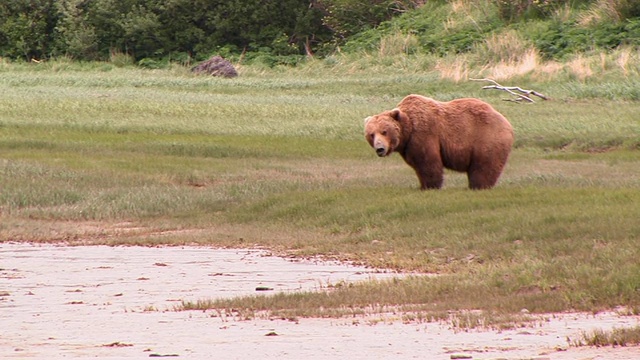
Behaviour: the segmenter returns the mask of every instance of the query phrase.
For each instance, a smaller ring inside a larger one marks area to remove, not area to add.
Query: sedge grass
[[[224,246],[261,246],[296,256],[321,256],[387,268],[441,274],[433,278],[416,277],[390,282],[371,282],[337,288],[327,293],[241,298],[197,305],[236,309],[286,311],[289,316],[321,316],[375,304],[440,314],[450,310],[479,309],[500,313],[560,311],[571,309],[596,311],[621,305],[639,307],[638,251],[640,198],[638,102],[635,87],[637,77],[620,78],[617,73],[601,82],[566,78],[554,83],[532,77],[517,77],[518,85],[548,94],[554,100],[525,105],[500,101],[506,94],[481,90],[477,83],[454,83],[431,71],[340,72],[350,65],[311,63],[290,73],[243,68],[237,80],[196,77],[178,68],[160,71],[69,64],[62,68],[3,64],[0,75],[0,241],[58,241],[117,244],[197,243]],[[463,96],[479,97],[493,104],[512,121],[516,132],[516,147],[498,186],[490,191],[468,191],[464,174],[447,173],[443,191],[418,192],[414,173],[396,156],[379,160],[362,138],[362,118],[394,106],[404,95],[414,92],[445,100]]]
[[[608,346],[635,346],[640,345],[640,326],[634,326],[636,327],[615,328],[609,331],[599,329],[588,332],[582,332],[580,338],[576,339],[568,339],[570,345],[578,347],[583,346],[593,346],[597,347]]]

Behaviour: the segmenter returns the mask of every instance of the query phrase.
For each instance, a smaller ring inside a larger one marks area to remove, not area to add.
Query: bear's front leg
[[[413,154],[406,157],[405,160],[415,171],[420,183],[420,190],[433,189],[439,189],[442,187],[444,178],[444,168],[442,160],[439,153],[434,151],[432,152],[424,151],[416,155]]]
[[[440,189],[443,184],[443,170],[441,167],[439,172],[435,169],[423,170],[415,169],[415,170],[420,182],[420,186],[421,190],[434,189]]]

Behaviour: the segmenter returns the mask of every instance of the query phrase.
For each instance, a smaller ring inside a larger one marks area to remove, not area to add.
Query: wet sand
[[[453,354],[464,353],[476,359],[613,359],[622,360],[640,359],[640,348],[569,348],[566,338],[578,338],[581,331],[637,326],[640,318],[612,313],[549,315],[531,327],[505,331],[455,331],[446,323],[403,323],[398,314],[376,314],[337,319],[319,319],[273,320],[257,318],[245,320],[219,314],[215,311],[173,311],[181,302],[255,294],[258,287],[274,289],[267,294],[283,291],[319,290],[338,283],[390,277],[399,275],[360,267],[313,261],[289,261],[258,250],[225,250],[202,247],[119,247],[91,246],[73,247],[44,244],[1,243],[0,248],[0,359],[17,358],[89,358],[112,359],[177,355],[182,358],[267,359],[450,359]]]

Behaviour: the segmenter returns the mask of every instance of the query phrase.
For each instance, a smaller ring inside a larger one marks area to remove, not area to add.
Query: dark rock
[[[234,67],[229,61],[225,59],[220,56],[216,55],[192,68],[191,71],[197,74],[206,74],[214,76],[229,78],[237,77],[238,73]]]

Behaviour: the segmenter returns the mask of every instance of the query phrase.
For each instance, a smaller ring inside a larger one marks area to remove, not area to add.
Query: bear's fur
[[[392,110],[383,112],[365,119],[365,136],[370,145],[375,149],[378,156],[383,157],[395,152],[399,153],[408,165],[414,169],[419,179],[421,189],[440,189],[443,183],[443,168],[467,173],[470,189],[488,189],[495,185],[508,159],[514,139],[513,130],[508,120],[490,105],[480,100],[471,98],[458,99],[448,102],[441,102],[419,95],[408,95]]]

